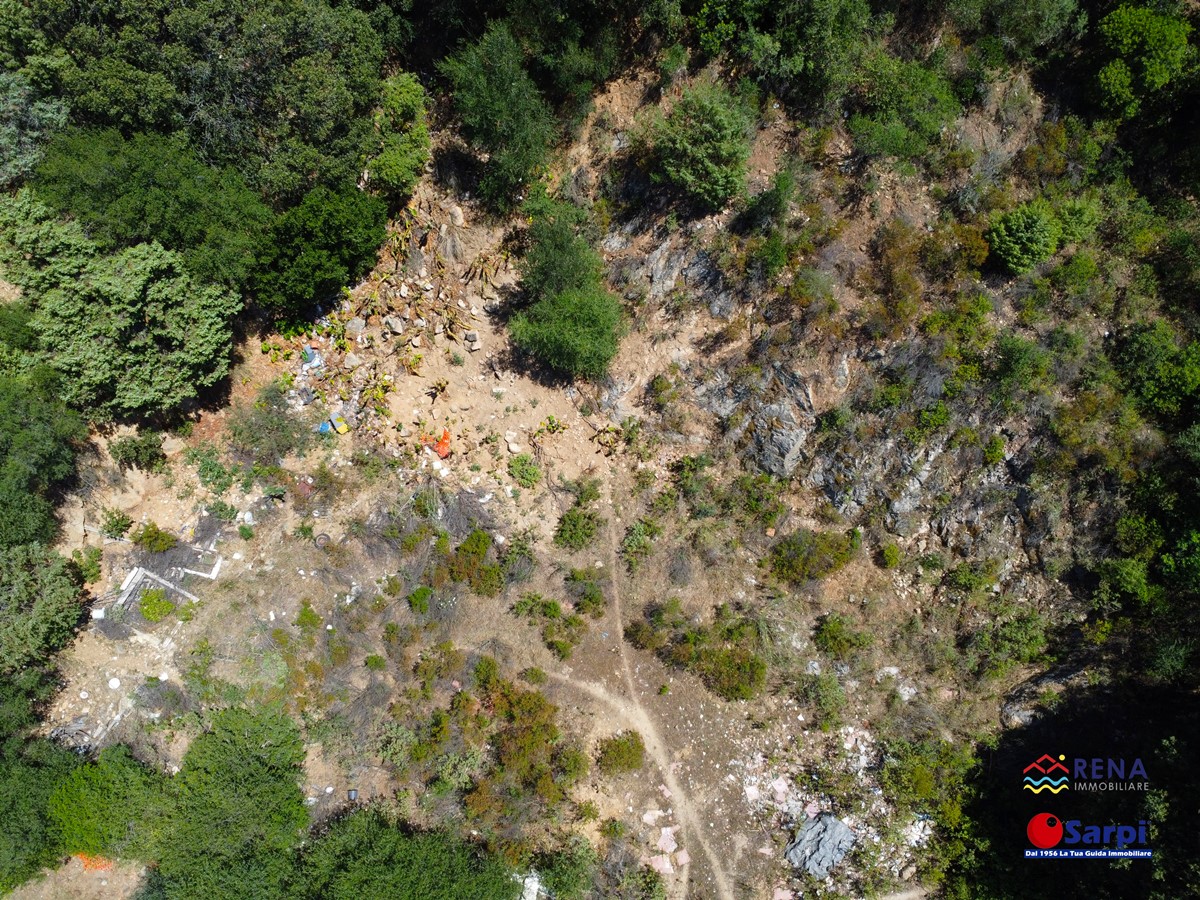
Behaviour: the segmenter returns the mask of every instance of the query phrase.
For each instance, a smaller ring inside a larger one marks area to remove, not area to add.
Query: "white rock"
[[[82,690],[79,694],[80,699],[85,700],[89,699],[90,694],[87,690]]]
[[[116,690],[120,688],[121,683],[119,678],[114,677],[109,679],[108,683],[108,687],[113,690]]]
[[[169,673],[164,671],[159,674],[159,678],[160,682],[167,682],[169,679]]]

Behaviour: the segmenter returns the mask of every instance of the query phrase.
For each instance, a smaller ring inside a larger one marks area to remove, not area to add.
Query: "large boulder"
[[[830,813],[824,812],[806,821],[796,834],[794,839],[785,849],[785,859],[794,866],[803,869],[815,878],[824,879],[834,867],[839,864],[854,846],[855,836],[849,827]]]

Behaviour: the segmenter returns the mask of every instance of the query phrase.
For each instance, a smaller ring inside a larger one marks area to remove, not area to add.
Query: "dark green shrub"
[[[154,852],[149,840],[154,836],[149,823],[166,803],[166,787],[161,776],[134,758],[123,745],[105,749],[94,763],[78,767],[55,788],[48,805],[49,814],[62,835],[64,848],[68,853],[112,857],[134,858]]]
[[[385,236],[386,204],[350,185],[334,191],[324,187],[313,188],[298,205],[278,217],[260,253],[250,281],[251,289],[261,303],[281,317],[303,319],[319,304],[335,296],[341,288],[352,285],[375,263],[377,252]]]
[[[376,153],[368,159],[366,167],[372,189],[377,190],[395,204],[406,199],[419,179],[429,158],[430,140],[426,119],[428,102],[424,89],[413,74],[401,72],[383,81],[381,104],[374,120]]]
[[[163,530],[155,523],[151,521],[140,527],[134,534],[132,538],[133,542],[147,551],[155,553],[165,552],[175,547],[178,542],[175,536]]]
[[[494,207],[504,210],[512,206],[514,197],[544,163],[554,138],[554,123],[549,109],[526,70],[520,45],[505,22],[494,19],[477,43],[465,47],[441,62],[439,67],[451,84],[455,108],[472,143],[490,155],[480,186],[480,194]]]
[[[845,566],[853,556],[856,548],[854,533],[815,532],[803,529],[779,540],[771,550],[770,565],[774,574],[778,577],[796,584],[824,577]]]
[[[988,231],[986,235],[991,254],[1013,274],[1023,274],[1051,257],[1057,249],[1062,233],[1062,228],[1049,204],[1044,199],[1037,199],[1001,215]]]
[[[584,509],[577,505],[563,514],[556,528],[553,542],[558,546],[577,551],[589,546],[605,520],[594,510]]]
[[[938,73],[916,61],[905,61],[880,51],[869,58],[864,68],[864,83],[859,101],[863,112],[851,117],[848,124],[858,150],[869,155],[882,155],[913,159],[923,156],[938,137],[943,127],[959,115],[961,108],[949,82]]]
[[[163,436],[159,433],[148,431],[115,439],[109,445],[109,453],[121,469],[137,468],[147,472],[155,472],[160,470],[165,462],[165,456],[163,452]]]
[[[429,613],[430,602],[433,592],[431,588],[427,586],[419,586],[407,596],[407,601],[410,608],[414,613],[425,614]]]
[[[841,659],[846,659],[856,651],[870,646],[873,638],[869,632],[854,630],[847,619],[835,613],[822,616],[819,620],[813,635],[814,644],[821,651]]]
[[[565,290],[554,296],[539,300],[529,308],[518,313],[510,322],[510,330],[514,343],[544,364],[565,374],[578,377],[599,378],[605,374],[609,364],[618,351],[622,324],[622,309],[618,300],[599,285]]]
[[[384,656],[373,654],[365,657],[364,664],[367,669],[373,671],[384,671],[387,667],[387,662]]]
[[[604,774],[610,776],[618,775],[639,770],[645,765],[645,745],[642,737],[637,731],[629,730],[603,740],[599,744],[597,755],[597,765]]]
[[[743,647],[727,648],[705,648],[700,651],[696,662],[689,667],[697,671],[705,685],[720,697],[730,701],[752,699],[760,693],[766,684],[767,663],[761,656]]]
[[[40,545],[32,544],[0,549],[0,673],[10,673],[42,662],[69,640],[82,612],[81,578],[76,566],[60,555]]]
[[[750,113],[743,101],[733,95],[721,84],[705,81],[684,89],[682,95],[666,118],[657,123],[651,135],[652,147],[655,163],[654,178],[671,184],[696,203],[707,209],[719,209],[744,188],[746,163],[749,156],[749,138],[752,122]]]

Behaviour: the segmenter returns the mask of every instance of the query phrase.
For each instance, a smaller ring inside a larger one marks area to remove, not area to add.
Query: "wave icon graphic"
[[[1023,788],[1036,794],[1045,791],[1050,791],[1053,795],[1069,788],[1068,778],[1064,776],[1057,779],[1052,779],[1048,777],[1043,777],[1035,780],[1029,776],[1025,776]]]

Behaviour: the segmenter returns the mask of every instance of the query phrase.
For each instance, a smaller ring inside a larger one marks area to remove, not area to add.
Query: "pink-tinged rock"
[[[680,868],[687,866],[690,862],[690,855],[687,850],[681,849],[675,855],[675,862]]]
[[[776,851],[771,846],[767,845],[759,848],[757,852],[763,855],[768,857],[772,857],[776,855]]]
[[[674,836],[675,831],[678,829],[678,825],[673,827],[665,827],[661,829],[660,837],[657,844],[657,848],[665,853],[671,853],[675,851],[678,846]]]
[[[794,892],[785,888],[778,887],[774,889],[772,900],[794,900],[795,896]]]
[[[672,794],[665,784],[660,784],[659,789],[665,799],[670,799],[672,796]]]
[[[653,856],[649,860],[649,866],[656,872],[662,875],[669,875],[673,874],[674,870],[669,857],[665,854]]]
[[[658,809],[648,810],[641,818],[644,824],[652,826],[656,824],[657,820],[664,815],[663,811]]]
[[[773,792],[775,801],[779,803],[785,802],[790,791],[790,784],[784,777],[778,777],[772,782],[770,786]]]
[[[745,795],[748,802],[755,803],[759,801],[761,794],[758,788],[753,785],[746,785],[744,789]]]

